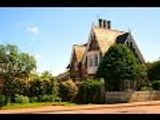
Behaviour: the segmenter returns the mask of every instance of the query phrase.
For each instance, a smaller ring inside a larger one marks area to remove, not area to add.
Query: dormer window
[[[96,36],[95,38],[95,34],[94,34],[92,35],[91,36],[91,40],[95,40]]]
[[[98,55],[96,55],[98,54],[94,55],[94,65],[97,66],[98,66]]]
[[[93,65],[93,60],[91,56],[90,55],[89,62],[89,66],[92,67]]]

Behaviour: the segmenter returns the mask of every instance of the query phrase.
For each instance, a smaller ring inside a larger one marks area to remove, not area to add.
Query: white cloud
[[[32,33],[36,35],[39,34],[39,30],[38,27],[34,26],[30,26],[26,28],[28,29],[27,30]]]

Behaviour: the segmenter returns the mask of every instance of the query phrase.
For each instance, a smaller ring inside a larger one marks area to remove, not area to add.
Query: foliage
[[[38,97],[38,101],[41,102],[54,102],[55,100],[55,99],[54,95],[42,95],[44,96],[40,95]]]
[[[147,73],[148,77],[151,82],[155,80],[160,80],[160,60],[158,60],[152,63],[147,63]]]
[[[97,79],[87,79],[82,83],[81,83],[78,94],[75,100],[76,103],[100,103],[100,91],[103,84],[101,80]]]
[[[29,73],[36,68],[36,63],[35,58],[27,53],[22,53],[24,52],[19,51],[18,47],[14,45],[6,44],[8,45],[0,45],[0,64],[1,68],[0,73],[3,77],[4,85],[3,94],[6,95],[7,99],[8,102],[9,98],[13,99],[13,97],[15,93],[15,91],[22,91],[20,87],[19,89],[19,85],[16,84],[18,83],[16,82],[20,82],[19,80],[23,79],[24,82],[28,76]],[[17,85],[17,87],[15,87],[16,85]]]
[[[6,96],[2,95],[0,95],[0,107],[4,106],[6,103]]]
[[[34,79],[29,82],[30,86],[28,96],[32,98],[33,97],[37,97],[41,96],[42,98],[42,95],[44,99],[52,99],[51,96],[53,97],[53,100],[57,100],[58,98],[58,85],[57,81],[50,73],[45,71],[45,72],[41,74],[42,75],[34,78],[36,79]],[[50,98],[48,98],[45,96],[49,96],[50,94]],[[43,100],[41,101],[46,101],[44,100]]]
[[[107,90],[112,91],[119,91],[120,89],[119,85],[125,81],[123,80],[130,80],[134,81],[136,80],[138,84],[137,89],[144,85],[141,84],[145,83],[146,77],[147,73],[146,75],[145,65],[140,64],[138,60],[133,53],[127,46],[119,44],[117,44],[113,46],[109,48],[109,49],[105,54],[103,58],[100,63],[97,73],[97,77],[101,78],[101,77],[105,79],[106,87]]]
[[[36,97],[33,97],[29,98],[29,102],[32,103],[38,102],[38,97],[34,96]]]
[[[73,81],[74,80],[69,79],[69,80],[62,82],[59,84],[59,95],[61,99],[62,97],[62,101],[70,101],[72,98],[72,96],[73,98],[76,93],[77,93],[78,89],[76,85]]]
[[[152,88],[155,90],[160,90],[160,80],[157,80],[152,83]]]
[[[56,95],[55,91],[56,91],[54,87],[54,83],[52,81],[42,80],[44,81],[38,80],[34,80],[36,81],[32,81],[31,84],[30,91],[30,95],[28,96],[32,97],[35,96],[49,94],[47,95],[52,95],[52,94]]]
[[[15,94],[14,100],[15,98],[15,103],[29,103],[29,98],[26,96]]]
[[[143,86],[141,89],[141,91],[152,91],[153,90],[152,87],[148,86]]]

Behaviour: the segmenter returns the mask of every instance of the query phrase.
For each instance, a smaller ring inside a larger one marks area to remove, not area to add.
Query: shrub
[[[4,106],[6,103],[6,97],[4,95],[0,95],[0,107]]]
[[[16,94],[15,97],[15,103],[29,103],[29,98],[26,96]]]
[[[38,101],[41,102],[54,102],[55,101],[55,97],[52,95],[42,95],[44,96],[39,95],[38,97]]]
[[[68,101],[72,100],[72,96],[73,98],[76,94],[78,90],[77,86],[76,85],[73,81],[73,80],[70,79],[64,82],[61,82],[59,85],[59,95],[61,99],[62,97],[62,101]]]
[[[156,80],[158,81],[154,81],[152,84],[152,88],[155,90],[160,90],[160,80]]]
[[[101,97],[100,95],[100,91],[102,86],[102,82],[98,79],[86,79],[88,80],[84,80],[84,81],[80,86],[78,94],[75,100],[76,103],[99,103],[101,102],[100,97]]]
[[[30,98],[29,99],[30,104],[31,103],[38,102],[38,98],[36,97],[32,97]]]
[[[32,97],[42,95],[42,96],[47,94],[48,95],[54,95],[56,97],[58,93],[57,92],[57,88],[58,90],[57,85],[53,79],[53,81],[49,80],[43,80],[37,79],[33,81],[32,80],[30,84],[31,84],[30,90],[29,94],[30,92],[29,96]]]
[[[151,91],[152,89],[153,88],[148,86],[144,86],[140,89],[143,91]]]

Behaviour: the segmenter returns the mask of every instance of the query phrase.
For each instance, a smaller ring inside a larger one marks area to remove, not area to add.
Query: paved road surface
[[[160,105],[156,106],[142,106],[130,107],[114,108],[103,108],[88,110],[73,110],[65,111],[49,112],[35,112],[38,114],[42,114],[40,113],[47,114],[160,114]]]
[[[148,101],[146,102],[139,102],[129,103],[111,104],[96,105],[90,104],[85,105],[69,106],[46,106],[38,108],[31,108],[12,110],[0,110],[0,114],[35,114],[33,113],[40,114],[76,114],[129,114],[127,113],[132,114],[132,113],[135,114],[160,114],[160,101]]]

